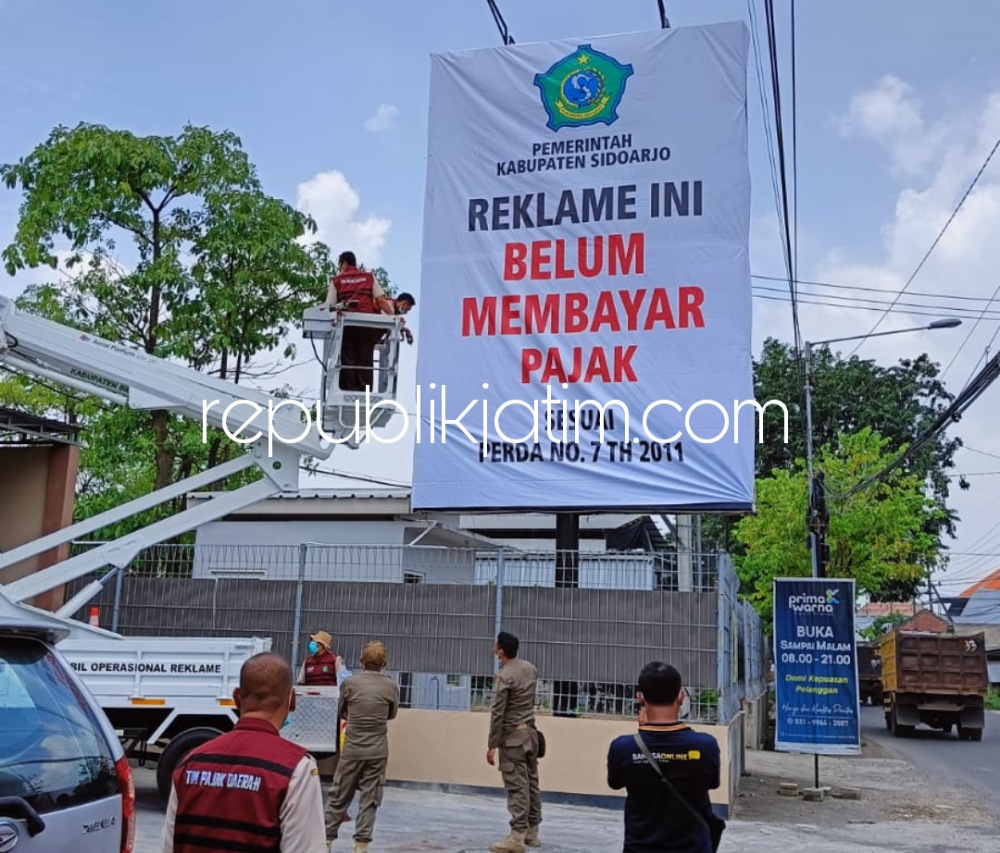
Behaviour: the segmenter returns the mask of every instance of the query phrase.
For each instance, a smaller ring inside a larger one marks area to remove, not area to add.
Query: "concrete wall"
[[[43,532],[43,518],[47,488],[49,447],[19,447],[0,449],[0,486],[0,549],[5,551],[41,536]],[[10,582],[36,570],[38,560],[30,559],[0,572],[0,580]]]
[[[743,701],[742,706],[744,725],[744,733],[745,749],[759,750],[763,749],[767,726],[767,693],[755,699]]]
[[[464,787],[502,789],[500,772],[486,763],[485,757],[490,714],[482,712],[444,712],[403,709],[390,725],[390,757],[387,776],[389,781]],[[606,783],[606,763],[608,746],[615,737],[635,732],[634,721],[603,719],[575,719],[539,716],[536,723],[547,739],[547,755],[540,761],[539,773],[543,799],[546,793],[590,797],[624,797],[624,792],[610,790]],[[744,723],[739,716],[729,727],[693,725],[694,730],[711,733],[720,744],[722,770],[720,788],[710,794],[713,804],[725,817],[734,800],[742,766],[732,748]]]
[[[69,525],[72,521],[79,449],[73,445],[58,444],[50,446],[0,447],[0,550],[6,551]],[[0,583],[7,583],[51,565],[69,555],[68,545],[42,553],[38,557],[23,561],[0,572]],[[63,589],[59,588],[35,597],[34,604],[45,609],[56,609],[64,602]]]

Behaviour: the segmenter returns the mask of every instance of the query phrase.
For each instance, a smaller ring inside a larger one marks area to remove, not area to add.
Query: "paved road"
[[[916,821],[824,827],[802,822],[798,816],[794,825],[730,820],[719,853],[771,853],[789,850],[798,853],[940,853],[958,850],[968,853],[997,853],[996,828],[962,827]],[[378,815],[373,850],[385,853],[484,853],[489,843],[506,832],[508,816],[501,796],[471,796],[389,788]],[[620,853],[622,846],[622,811],[545,804],[542,828],[543,853]],[[153,773],[147,768],[135,771],[138,802],[136,853],[163,853],[160,837],[163,820],[163,805],[156,794]],[[336,853],[346,853],[352,848],[349,830],[334,847]]]
[[[974,789],[982,798],[1000,809],[1000,712],[988,712],[983,740],[979,742],[960,741],[954,732],[948,735],[923,727],[918,727],[913,736],[906,738],[893,737],[885,727],[882,708],[865,705],[862,709],[862,726],[863,736],[876,742],[901,756],[932,777],[939,776],[948,781]]]

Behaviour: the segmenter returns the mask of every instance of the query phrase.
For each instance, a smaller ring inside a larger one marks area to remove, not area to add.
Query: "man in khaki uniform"
[[[388,721],[396,717],[399,705],[399,690],[394,681],[381,671],[387,666],[387,652],[382,642],[370,642],[364,648],[361,658],[363,670],[344,680],[340,689],[338,720],[347,719],[346,739],[329,794],[325,816],[326,836],[330,843],[336,840],[343,818],[356,792],[360,790],[360,800],[354,835],[354,853],[367,853],[372,836],[377,808],[381,805],[388,758]]]
[[[499,765],[507,797],[511,831],[506,838],[491,845],[489,849],[495,853],[524,853],[525,846],[540,847],[538,831],[541,820],[541,806],[538,775],[538,757],[539,739],[534,717],[537,671],[534,665],[517,657],[519,642],[517,636],[501,631],[494,645],[494,652],[501,664],[495,683],[486,760],[491,765],[495,765],[496,751],[500,750]]]

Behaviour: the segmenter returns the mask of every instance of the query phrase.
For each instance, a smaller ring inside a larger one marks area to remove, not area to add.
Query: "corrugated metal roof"
[[[300,490],[294,493],[281,493],[270,496],[266,500],[334,500],[338,499],[405,500],[409,499],[411,491],[407,489],[318,489],[314,490]],[[187,495],[190,500],[204,500],[224,494],[226,492],[197,492]]]
[[[989,574],[985,576],[979,581],[961,592],[959,597],[968,598],[980,591],[1000,591],[1000,567]]]
[[[953,617],[956,623],[993,624],[1000,624],[1000,591],[994,590],[979,590],[971,596],[960,614]]]

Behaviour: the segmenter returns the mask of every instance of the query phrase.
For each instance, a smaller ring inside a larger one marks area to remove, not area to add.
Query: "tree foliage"
[[[835,443],[822,446],[817,461],[824,472],[829,499],[830,520],[827,540],[830,547],[829,577],[856,579],[858,594],[865,593],[876,599],[913,593],[939,554],[939,539],[931,530],[944,514],[934,499],[926,496],[923,476],[902,471],[894,472],[887,480],[849,497],[838,499],[849,487],[883,467],[891,458],[890,440],[867,428],[851,435],[841,435]],[[770,620],[773,606],[773,578],[811,575],[811,560],[806,537],[807,479],[803,460],[798,459],[793,470],[777,468],[772,476],[759,479],[757,485],[757,514],[743,518],[734,528],[734,537],[742,547],[734,557],[744,591],[765,620]]]
[[[836,442],[839,435],[868,428],[886,439],[886,452],[892,455],[911,443],[953,400],[939,378],[939,366],[924,354],[888,367],[855,357],[845,360],[825,346],[814,349],[811,357],[812,390],[812,433],[815,447]],[[785,403],[789,412],[788,444],[782,442],[782,415],[776,407],[767,408],[764,420],[764,442],[758,445],[756,467],[758,477],[767,477],[776,469],[795,470],[795,460],[805,458],[805,423],[802,373],[793,348],[774,339],[768,339],[754,365],[756,399],[762,403],[775,398]],[[934,533],[953,535],[957,517],[946,508],[951,484],[948,473],[961,440],[942,435],[906,463],[905,472],[930,480],[937,504],[944,512],[931,518]]]
[[[187,125],[177,137],[141,136],[92,124],[81,124],[71,129],[60,127],[19,162],[0,166],[0,180],[22,194],[17,231],[1,255],[9,274],[26,268],[66,266],[69,280],[31,288],[18,302],[23,309],[239,383],[248,377],[266,379],[268,368],[256,363],[270,351],[278,361],[295,356],[292,348],[279,349],[306,307],[323,299],[333,266],[327,246],[307,241],[316,224],[307,216],[265,192],[236,135]],[[200,425],[164,411],[140,412],[110,406],[18,377],[0,377],[0,399],[35,412],[58,412],[85,427],[78,515],[87,516],[226,460],[236,449],[217,432],[203,444]]]
[[[907,614],[896,612],[875,618],[872,624],[858,631],[858,635],[865,641],[871,642],[876,640],[884,634],[907,620]]]

